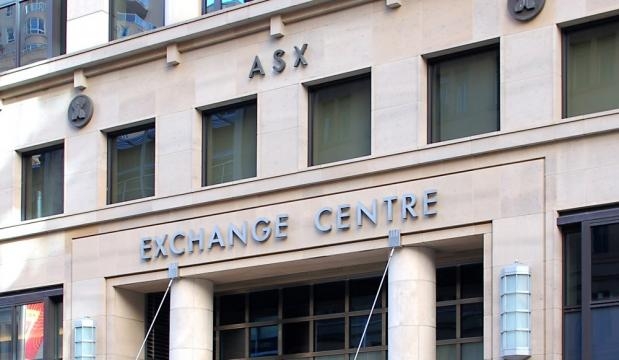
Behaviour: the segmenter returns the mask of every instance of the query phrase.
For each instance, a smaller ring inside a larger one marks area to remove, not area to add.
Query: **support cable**
[[[357,360],[358,355],[364,341],[369,324],[378,299],[380,295],[383,283],[387,273],[392,257],[394,253],[395,247],[392,247],[388,259],[383,275],[380,282],[379,287],[377,292],[369,314],[358,346],[355,355],[354,360]]]
[[[140,348],[135,360],[139,360],[139,358],[143,350],[152,329],[154,325],[158,315],[161,309],[169,291],[174,280],[174,278],[171,278],[169,282],[166,290],[153,319],[148,330]]]

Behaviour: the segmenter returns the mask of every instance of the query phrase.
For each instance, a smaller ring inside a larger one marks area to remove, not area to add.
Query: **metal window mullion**
[[[283,318],[283,289],[279,287],[278,292],[278,355],[281,356],[283,355],[283,326],[282,322]]]
[[[349,302],[349,298],[350,290],[349,292],[350,284],[350,280],[345,281],[344,308],[344,324],[345,328],[344,335],[345,335],[344,350],[347,351],[350,347],[350,319],[349,315],[350,309]]]
[[[590,335],[591,327],[591,273],[591,239],[591,221],[586,221],[582,223],[581,234],[581,302],[581,343],[582,359],[591,359],[591,339]]]
[[[313,354],[315,352],[315,348],[314,343],[315,343],[314,324],[314,285],[310,285],[309,288],[309,320],[309,352]]]
[[[250,304],[249,302],[250,298],[249,293],[244,293],[245,302],[244,300],[245,309],[244,314],[245,325],[244,329],[245,349],[245,358],[248,359],[250,358],[250,353],[251,341],[250,337],[251,333],[251,325],[249,325],[249,314]]]

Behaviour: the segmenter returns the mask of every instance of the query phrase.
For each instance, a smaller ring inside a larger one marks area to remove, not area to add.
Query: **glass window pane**
[[[455,360],[457,359],[456,354],[456,346],[457,345],[454,344],[450,345],[441,345],[437,346],[437,360]]]
[[[564,305],[569,306],[580,305],[581,301],[581,237],[580,226],[567,229],[564,232],[564,272],[563,277],[565,282],[564,285]]]
[[[369,155],[371,151],[371,114],[370,110],[371,102],[371,86],[370,75],[360,78],[339,82],[332,84],[318,86],[310,89],[311,143],[311,165],[322,164]]]
[[[112,16],[112,39],[118,39],[127,36],[151,30],[164,25],[164,0],[150,0],[146,1],[124,0],[113,0]]]
[[[278,354],[278,326],[268,326],[251,328],[250,335],[250,357],[258,357],[269,356]]]
[[[619,306],[592,309],[591,326],[591,334],[592,358],[596,360],[616,360],[619,353]]]
[[[437,285],[436,289],[437,293],[436,295],[437,301],[456,300],[457,278],[457,267],[449,267],[447,268],[440,268],[436,270],[436,277]]]
[[[344,349],[345,345],[345,326],[344,318],[339,318],[337,319],[331,319],[315,321],[315,351],[323,351]]]
[[[370,321],[362,346],[363,347],[382,346],[382,319],[381,314],[373,314]],[[367,321],[367,316],[350,317],[350,342],[349,347],[355,349],[357,348]]]
[[[345,355],[327,355],[325,356],[318,356],[313,358],[313,359],[318,360],[345,360]]]
[[[611,224],[607,225],[592,227],[591,250],[591,297],[592,301],[619,298],[619,224]]]
[[[13,307],[9,307],[5,308],[0,308],[0,359],[13,359],[12,350],[13,333],[12,331],[13,327],[12,318]]]
[[[252,0],[221,0],[222,6],[222,8],[225,8],[234,6],[246,3]]]
[[[566,105],[566,117],[613,109],[619,107],[619,99],[616,95],[619,91],[619,70],[616,65],[619,61],[619,21],[613,21],[566,33],[566,78],[567,84]]]
[[[435,142],[458,138],[495,131],[499,130],[499,93],[498,89],[499,81],[499,52],[497,47],[492,49],[437,61],[431,64],[431,142]]]
[[[250,293],[249,297],[250,309],[250,322],[276,320],[278,316],[278,308],[279,296],[278,289],[258,292]]]
[[[310,286],[299,286],[297,287],[283,288],[283,318],[289,318],[300,317],[309,315],[309,306]]]
[[[57,0],[28,0],[20,2],[21,11],[19,31],[20,39],[20,56],[19,65],[21,66],[39,61],[64,53],[64,14],[61,14],[61,2]]]
[[[293,323],[283,324],[283,329],[282,333],[283,339],[283,354],[290,354],[309,352],[309,322],[301,322],[299,323]]]
[[[473,304],[465,304],[461,305],[461,337],[470,337],[483,336],[483,303],[475,303]]]
[[[564,313],[563,344],[563,348],[564,360],[581,360],[581,313],[579,312]]]
[[[39,151],[23,157],[24,187],[24,219],[31,219],[63,213],[64,187],[64,152],[63,148],[53,148]]]
[[[377,277],[373,278],[351,280],[349,283],[349,289],[350,303],[349,305],[350,311],[365,310],[371,309],[372,304],[376,296],[381,279]],[[380,296],[377,301],[376,308],[382,308]]]
[[[466,298],[483,297],[483,267],[481,263],[477,264],[464,265],[460,267],[461,285],[461,298],[464,299]]]
[[[356,360],[382,360],[387,358],[384,356],[383,352],[370,352],[362,353],[360,352]],[[349,360],[355,360],[355,356],[354,354],[350,354],[349,356]]]
[[[461,360],[483,360],[483,343],[467,343],[461,345]]]
[[[15,5],[9,5],[11,6],[4,7],[0,9],[0,29],[0,71],[8,70],[18,66],[17,57],[17,44],[16,37],[18,33],[17,29]]]
[[[143,130],[133,130],[110,136],[110,147],[109,149],[111,158],[110,163],[111,170],[110,181],[111,192],[110,203],[114,203],[142,198],[154,195],[154,186],[155,168],[154,164],[155,154],[155,127],[150,127]]]
[[[436,311],[437,331],[437,340],[456,339],[456,308],[453,304],[452,306],[443,306],[437,307]]]
[[[318,315],[344,312],[345,298],[345,282],[333,282],[331,283],[319,284],[314,286],[314,314]]]
[[[224,325],[238,323],[245,323],[245,294],[240,294],[238,295],[231,295],[221,296],[219,300],[220,309],[219,316],[219,324]]]
[[[245,329],[238,329],[236,330],[228,330],[220,332],[220,351],[221,359],[224,360],[241,358],[245,358]]]
[[[45,318],[44,303],[40,302],[17,307],[17,317],[16,315],[18,329],[17,330],[17,358],[20,358],[36,360],[43,359],[44,330]]]
[[[256,156],[257,142],[256,103],[252,102],[207,112],[205,114],[205,122],[204,126],[206,131],[204,138],[205,185],[212,185],[256,176]]]

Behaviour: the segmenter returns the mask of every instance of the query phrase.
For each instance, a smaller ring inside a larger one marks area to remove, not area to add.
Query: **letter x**
[[[297,67],[301,64],[305,66],[309,64],[308,63],[304,57],[304,54],[308,46],[307,44],[303,44],[300,50],[297,46],[294,46],[294,50],[297,58],[296,59],[293,67]]]

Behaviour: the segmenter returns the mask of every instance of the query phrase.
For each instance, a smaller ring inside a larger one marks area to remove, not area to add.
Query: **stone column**
[[[170,309],[170,360],[183,360],[187,359],[198,360],[213,360],[213,283],[203,279],[181,278],[174,281],[171,288]]]
[[[436,359],[436,354],[436,287],[434,253],[432,249],[420,247],[405,247],[395,250],[389,269],[388,288],[388,359],[393,360],[401,360]]]

